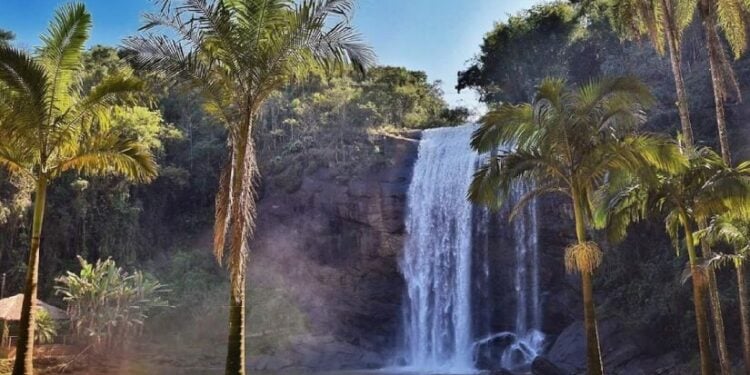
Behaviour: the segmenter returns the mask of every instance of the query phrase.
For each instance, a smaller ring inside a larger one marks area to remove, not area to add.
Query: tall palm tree
[[[735,58],[739,58],[747,50],[747,27],[746,18],[748,14],[748,4],[742,1],[734,0],[698,0],[698,10],[702,20],[708,53],[710,71],[715,101],[716,118],[722,156],[726,164],[731,164],[731,156],[724,104],[730,88],[739,95],[739,88],[732,68],[726,55],[719,31],[721,30],[730,47]]]
[[[726,98],[730,89],[739,97],[741,96],[738,83],[720,37],[719,30],[723,31],[735,58],[739,58],[747,48],[746,20],[748,7],[745,2],[733,0],[699,0],[698,5],[698,10],[703,22],[704,31],[709,59],[709,67],[714,95],[716,120],[721,150],[722,158],[727,165],[732,165],[732,160],[725,111]],[[722,372],[726,375],[732,373],[731,364],[725,338],[725,333],[718,289],[714,269],[709,267],[709,294],[713,312],[714,322]],[[750,322],[749,309],[740,305],[741,320]],[[744,264],[738,263],[735,269],[738,279],[744,279]],[[703,243],[703,249],[708,258],[713,254],[709,244]],[[750,343],[744,347],[743,358],[750,359]],[[745,361],[745,366],[750,372],[750,362]],[[699,223],[699,227],[705,227],[705,223]],[[740,302],[746,299],[739,295]]]
[[[675,84],[678,111],[681,124],[681,130],[685,144],[691,148],[694,142],[692,128],[689,113],[688,97],[682,71],[682,60],[681,47],[683,30],[692,22],[695,11],[695,3],[699,0],[612,0],[611,22],[624,36],[639,39],[645,35],[650,39],[656,51],[662,55],[668,52]]]
[[[373,51],[361,42],[359,35],[349,24],[355,0],[187,0],[176,2],[162,0],[160,13],[147,15],[147,23],[142,30],[162,30],[164,34],[152,33],[127,39],[126,46],[136,52],[136,62],[147,68],[163,72],[168,77],[178,77],[201,90],[207,111],[228,128],[228,161],[222,172],[216,203],[213,252],[220,263],[225,257],[225,237],[229,234],[228,266],[231,277],[231,290],[226,374],[245,374],[244,328],[245,310],[245,279],[248,237],[253,233],[255,222],[255,181],[258,176],[253,138],[254,124],[265,101],[275,92],[291,82],[303,76],[312,68],[343,68],[349,64],[362,71],[374,62]]]
[[[681,44],[683,31],[692,22],[697,6],[703,18],[708,45],[718,127],[723,151],[729,161],[728,138],[725,125],[724,105],[728,86],[732,86],[739,94],[738,86],[721,45],[715,24],[716,18],[715,10],[720,10],[721,21],[736,26],[738,16],[743,30],[733,29],[726,33],[735,39],[734,45],[738,45],[737,39],[745,39],[744,24],[741,20],[741,10],[744,6],[735,0],[614,0],[613,13],[613,22],[624,34],[635,37],[647,35],[658,53],[664,54],[666,48],[669,52],[677,96],[677,104],[680,115],[683,138],[686,147],[693,147],[694,141],[689,116],[688,101],[681,69]],[[727,347],[721,306],[715,273],[708,269],[708,290],[722,374],[727,375],[731,373],[731,364]],[[704,252],[711,252],[710,246],[702,244]],[[722,3],[720,9],[716,8],[716,3]],[[703,227],[705,223],[698,223],[698,227]],[[728,9],[731,16],[727,17]]]
[[[656,178],[646,179],[629,176],[613,179],[600,196],[601,202],[596,224],[607,227],[611,239],[619,239],[625,235],[627,226],[633,221],[640,220],[656,212],[667,215],[665,221],[668,234],[673,239],[679,254],[679,237],[683,236],[689,259],[690,274],[692,278],[693,297],[701,361],[701,373],[705,375],[714,374],[709,342],[708,318],[705,305],[705,292],[708,275],[696,248],[697,241],[694,234],[700,224],[712,216],[730,211],[736,215],[747,216],[750,202],[750,164],[744,164],[737,168],[732,168],[725,164],[719,155],[707,148],[685,148],[688,159],[688,168],[677,173],[659,173]]]
[[[711,264],[722,265],[728,261],[735,267],[738,287],[738,300],[740,312],[741,333],[743,344],[743,360],[745,364],[745,373],[750,375],[750,326],[748,302],[750,301],[745,274],[745,264],[750,253],[750,221],[734,218],[731,213],[714,217],[706,228],[696,232],[696,237],[707,240],[711,245],[722,242],[730,245],[735,253],[731,255],[715,255],[709,260]]]
[[[469,200],[498,208],[507,197],[515,181],[526,181],[535,184],[535,188],[519,200],[513,214],[536,196],[551,193],[559,193],[569,198],[572,206],[577,242],[566,250],[566,267],[581,274],[587,347],[588,374],[603,374],[603,369],[595,313],[592,276],[601,259],[601,252],[597,244],[588,239],[587,228],[593,209],[591,205],[593,194],[611,171],[619,169],[638,170],[647,165],[671,170],[680,168],[681,160],[677,147],[664,139],[636,132],[645,119],[643,109],[653,101],[647,87],[631,76],[593,81],[577,88],[568,87],[563,79],[547,78],[540,84],[534,102],[517,105],[504,104],[488,112],[481,120],[481,127],[473,134],[472,147],[480,153],[494,153],[476,173],[470,186]],[[509,151],[498,151],[499,147],[511,147]]]
[[[22,174],[35,180],[35,197],[30,249],[16,357],[13,375],[33,375],[34,304],[36,300],[40,245],[48,184],[65,172],[70,171],[91,175],[118,175],[137,181],[149,181],[156,173],[155,162],[148,148],[137,140],[123,135],[108,125],[111,106],[122,102],[141,90],[144,84],[125,71],[104,78],[99,84],[84,92],[79,85],[84,44],[88,38],[91,25],[91,17],[82,4],[69,4],[59,8],[46,33],[42,37],[43,45],[33,55],[6,45],[0,47],[0,100],[4,104],[0,109],[0,165],[12,173]]]

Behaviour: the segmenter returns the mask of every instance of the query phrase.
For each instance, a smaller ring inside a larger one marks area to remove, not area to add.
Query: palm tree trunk
[[[722,46],[718,33],[716,25],[716,19],[712,7],[714,4],[709,0],[702,0],[700,8],[701,15],[703,19],[703,23],[709,58],[709,65],[714,95],[716,118],[722,156],[723,160],[727,165],[731,165],[731,156],[726,122],[725,105],[726,90],[722,76],[721,50]]]
[[[244,280],[239,281],[242,286],[240,291],[236,291],[232,288],[229,311],[229,327],[228,348],[225,372],[228,375],[245,375],[245,326],[245,285]]]
[[[732,375],[732,367],[729,353],[726,342],[726,333],[723,318],[720,296],[718,289],[715,271],[711,268],[706,270],[708,290],[713,323],[721,370],[722,375]],[[701,241],[702,250],[704,259],[709,259],[713,254],[711,249],[706,241]],[[699,221],[699,229],[705,229],[705,223]]]
[[[716,279],[716,275],[713,269],[707,270],[708,281],[709,299],[711,308],[716,341],[722,375],[732,375],[732,367],[729,353],[726,342],[726,335],[719,293]]]
[[[743,358],[745,369],[745,374],[750,375],[750,308],[748,305],[749,299],[745,276],[746,271],[744,263],[739,265],[735,268],[737,277],[739,301],[741,329],[743,344]]]
[[[584,307],[584,323],[586,336],[587,354],[587,375],[601,375],[604,373],[596,319],[593,292],[593,285],[592,274],[588,272],[581,272],[583,301]],[[585,221],[577,194],[573,191],[573,206],[576,229],[576,235],[579,243],[584,243],[586,239]]]
[[[697,255],[695,249],[693,234],[692,230],[687,222],[686,215],[683,215],[683,224],[684,228],[692,278],[693,298],[696,320],[700,354],[701,370],[702,375],[714,375],[709,340],[708,320],[705,307],[704,286],[702,271],[699,269]]]
[[[225,374],[230,375],[245,375],[245,333],[244,329],[245,311],[245,284],[247,245],[248,237],[253,233],[255,216],[255,208],[254,178],[257,171],[257,164],[252,134],[253,114],[249,111],[233,138],[233,164],[234,172],[232,176],[232,199],[231,250],[229,266],[231,275],[231,292],[228,347]]]
[[[702,0],[699,8],[702,16],[709,58],[709,65],[715,102],[716,119],[721,148],[722,158],[727,165],[731,165],[731,158],[726,124],[725,107],[724,109],[726,92],[721,75],[721,66],[720,55],[721,42],[718,36],[711,0]],[[732,374],[731,362],[726,343],[726,337],[719,293],[714,269],[708,269],[708,281],[709,295],[721,369],[722,375],[728,375]],[[702,244],[705,258],[710,257],[713,253],[704,240]]]
[[[676,32],[672,15],[668,11],[664,18],[664,25],[667,36],[667,46],[669,51],[671,66],[674,78],[677,98],[677,104],[681,125],[682,135],[686,146],[691,146],[694,144],[692,128],[689,115],[689,107],[687,94],[682,73],[681,60],[681,50],[679,44],[679,39],[675,34]],[[673,9],[670,5],[670,0],[661,0],[665,10]]]
[[[28,264],[26,281],[22,306],[21,315],[15,361],[12,374],[15,375],[33,375],[34,330],[35,326],[33,310],[37,296],[37,289],[40,247],[42,227],[46,202],[46,193],[47,183],[46,176],[40,174],[37,180],[31,243]]]

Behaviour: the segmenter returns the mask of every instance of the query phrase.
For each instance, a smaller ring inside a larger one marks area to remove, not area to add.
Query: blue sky
[[[447,101],[453,105],[477,106],[476,96],[470,92],[463,92],[459,95],[455,91],[456,75],[478,51],[484,34],[490,30],[495,22],[506,19],[508,15],[536,4],[539,0],[360,0],[354,21],[367,41],[374,47],[381,64],[405,66],[410,69],[427,71],[430,80],[442,80]],[[93,16],[94,26],[92,33],[91,44],[118,44],[121,39],[136,32],[140,24],[140,15],[151,7],[151,0],[87,0],[86,3]],[[2,0],[3,4],[0,14],[0,28],[12,30],[16,35],[19,45],[29,47],[37,45],[38,37],[44,30],[56,6],[68,2],[63,0]]]

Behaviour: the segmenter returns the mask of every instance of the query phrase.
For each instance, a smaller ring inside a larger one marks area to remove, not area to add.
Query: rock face
[[[284,291],[304,317],[305,333],[293,332],[279,345],[250,354],[250,367],[259,370],[285,370],[304,371],[376,368],[391,365],[400,338],[404,282],[398,264],[403,247],[407,193],[418,150],[419,132],[400,137],[386,137],[380,142],[385,162],[343,182],[326,168],[305,177],[299,189],[293,193],[265,190],[260,201],[256,236],[253,242],[249,280],[254,285],[271,285]],[[574,241],[569,202],[564,197],[550,196],[540,200],[538,206],[539,268],[543,317],[542,330],[547,336],[545,357],[534,362],[531,369],[534,374],[581,373],[585,367],[585,349],[579,281],[577,275],[566,275],[563,265],[564,248]],[[507,211],[492,215],[477,209],[475,219],[487,222],[483,233],[475,233],[475,257],[486,257],[490,276],[483,292],[473,299],[477,325],[473,328],[476,336],[513,330],[515,310],[513,282],[515,257]],[[676,352],[645,350],[647,337],[627,330],[613,320],[601,320],[600,334],[607,373],[620,374],[685,373],[674,365],[681,360]],[[487,362],[482,368],[505,371]]]
[[[674,351],[659,356],[649,352],[648,348],[653,346],[648,344],[653,338],[626,329],[613,319],[600,320],[598,325],[604,366],[607,373],[616,374],[671,374],[684,373],[682,369],[678,368],[679,358]],[[584,373],[586,365],[585,361],[586,355],[584,328],[582,321],[576,321],[565,329],[557,338],[547,354],[548,360],[569,374]]]
[[[251,360],[251,368],[270,370],[289,369],[332,370],[350,368],[371,368],[386,365],[387,354],[384,350],[395,347],[399,325],[403,280],[399,272],[398,259],[403,246],[406,197],[414,162],[417,156],[419,132],[405,137],[385,137],[382,141],[382,149],[388,162],[374,167],[342,184],[329,170],[323,169],[305,178],[300,189],[293,194],[265,191],[259,203],[258,227],[253,246],[253,260],[249,274],[250,282],[262,283],[279,278],[306,319],[307,335],[289,338],[289,346],[271,349]]]
[[[539,356],[532,361],[531,372],[534,375],[567,375],[570,373],[562,369],[543,356]]]

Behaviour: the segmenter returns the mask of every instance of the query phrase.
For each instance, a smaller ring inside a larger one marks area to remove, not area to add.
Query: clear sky
[[[367,42],[373,46],[381,64],[404,66],[410,69],[426,71],[431,80],[442,80],[447,101],[453,105],[478,106],[474,93],[464,91],[460,95],[455,92],[456,75],[478,51],[484,34],[490,30],[495,22],[506,19],[508,15],[539,2],[538,0],[359,0],[354,22],[359,28]],[[116,45],[124,37],[135,33],[140,24],[140,15],[152,6],[151,0],[86,0],[85,2],[93,16],[94,26],[90,43]],[[37,45],[39,36],[45,29],[56,6],[68,2],[63,0],[2,0],[2,10],[0,14],[0,28],[12,30],[20,46],[29,47]]]

